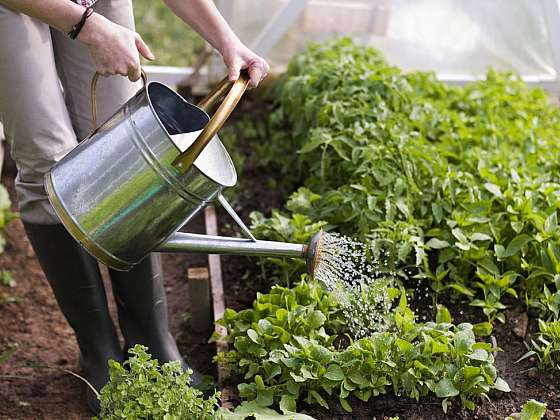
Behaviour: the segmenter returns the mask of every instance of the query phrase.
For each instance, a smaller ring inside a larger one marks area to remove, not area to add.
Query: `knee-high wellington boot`
[[[35,253],[56,297],[58,304],[75,333],[80,350],[80,360],[85,371],[85,375],[89,382],[99,391],[108,381],[108,359],[123,361],[123,355],[119,344],[114,325],[109,314],[104,287],[97,263],[70,235],[62,225],[40,225],[24,223],[24,227]],[[87,401],[90,409],[97,414],[100,409],[99,401],[93,391],[87,386]]]
[[[191,385],[196,386],[202,385],[202,375],[190,367],[182,357],[173,338],[169,332],[166,297],[163,282],[163,276],[161,266],[161,258],[159,254],[151,254],[128,272],[109,270],[118,310],[120,327],[126,342],[126,346],[131,347],[137,344],[142,344],[148,347],[151,355],[163,363],[174,360],[180,361],[184,370],[188,368],[193,370],[191,377]]]

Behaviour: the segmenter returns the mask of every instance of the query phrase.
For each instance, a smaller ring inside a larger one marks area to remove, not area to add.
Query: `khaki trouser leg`
[[[95,68],[86,46],[79,41],[67,39],[65,34],[50,29],[46,24],[0,5],[0,119],[4,125],[6,137],[10,145],[10,151],[18,169],[16,187],[21,217],[24,222],[40,224],[57,224],[59,220],[48,201],[43,183],[44,175],[52,165],[58,161],[77,144],[77,138],[82,139],[91,131],[90,84]],[[98,118],[101,123],[116,111],[138,89],[138,84],[133,84],[120,75],[101,80],[98,87]],[[95,7],[95,11],[118,23],[133,28],[131,0],[99,0]]]

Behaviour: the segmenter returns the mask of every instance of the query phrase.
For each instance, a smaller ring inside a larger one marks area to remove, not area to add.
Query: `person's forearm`
[[[1,3],[12,9],[40,20],[57,29],[66,33],[70,31],[75,24],[79,21],[84,11],[84,8],[71,1],[67,0],[0,0]]]
[[[218,10],[215,6],[212,0],[163,0],[168,7],[180,18],[194,29],[215,48],[221,53],[232,43],[240,42]]]

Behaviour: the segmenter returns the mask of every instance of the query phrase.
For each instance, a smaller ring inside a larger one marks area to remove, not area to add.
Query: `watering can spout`
[[[177,232],[170,236],[168,240],[157,248],[156,251],[161,252],[180,252],[237,255],[273,257],[285,257],[302,258],[306,259],[307,270],[312,276],[320,257],[320,251],[324,233],[321,231],[314,235],[309,244],[299,244],[271,241],[258,240],[254,241],[250,239],[236,238]]]

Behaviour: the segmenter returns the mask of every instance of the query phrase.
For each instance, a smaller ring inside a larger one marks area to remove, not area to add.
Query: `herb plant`
[[[137,345],[129,351],[131,357],[122,365],[115,361],[109,361],[110,373],[110,381],[102,390],[100,395],[101,407],[100,418],[105,420],[128,419],[156,419],[175,420],[190,419],[207,420],[220,419],[221,415],[217,412],[219,393],[215,393],[206,400],[202,392],[189,386],[191,371],[183,371],[179,362],[175,361],[161,365],[147,353],[147,347]]]

